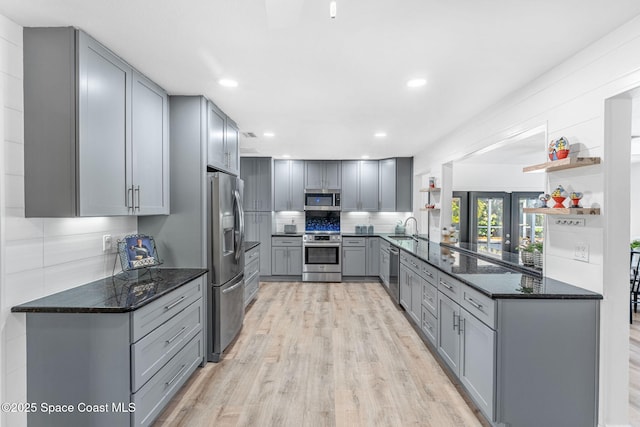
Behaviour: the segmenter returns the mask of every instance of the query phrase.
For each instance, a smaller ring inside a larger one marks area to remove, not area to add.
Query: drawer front
[[[437,317],[437,297],[438,293],[437,288],[428,282],[422,282],[422,305],[428,309],[433,315]]]
[[[259,272],[245,280],[244,300],[245,308],[249,303],[250,301],[256,297],[259,289]]]
[[[438,280],[438,273],[436,268],[429,264],[423,261],[419,261],[419,267],[420,271],[418,272],[423,278],[429,282],[434,286],[437,286]]]
[[[496,305],[494,300],[470,287],[465,285],[462,291],[462,298],[460,304],[470,313],[491,328],[495,330],[496,318]]]
[[[302,237],[272,237],[272,246],[294,246],[301,247],[302,245]]]
[[[427,309],[423,306],[422,311],[422,320],[421,329],[433,345],[437,347],[437,322],[436,318],[431,311]]]
[[[249,280],[249,278],[255,275],[259,274],[260,268],[260,260],[259,258],[255,258],[250,262],[245,264],[244,270],[245,280]]]
[[[448,275],[441,273],[438,276],[438,283],[437,288],[446,295],[456,302],[460,303],[462,291],[463,285],[462,283]]]
[[[203,345],[201,335],[197,335],[146,384],[137,392],[132,395],[132,401],[135,405],[135,410],[132,414],[134,426],[149,426],[162,411],[168,402],[193,373],[204,357]]]
[[[132,370],[132,388],[134,392],[139,389],[174,356],[197,334],[202,330],[204,324],[202,299],[199,299],[160,327],[154,330],[132,346],[131,352],[132,356],[131,364]]]
[[[363,237],[343,237],[342,244],[342,246],[351,246],[362,247],[366,246],[366,239]]]
[[[204,281],[206,276],[202,276],[184,285],[172,292],[132,313],[132,342],[136,342],[162,324],[183,310],[183,309],[202,297],[203,293]]]
[[[253,248],[245,253],[245,266],[249,264],[251,262],[255,260],[259,257],[260,251],[259,253],[260,246],[255,246],[257,247]]]

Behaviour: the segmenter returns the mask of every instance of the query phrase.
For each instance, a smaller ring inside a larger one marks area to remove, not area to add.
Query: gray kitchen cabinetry
[[[166,92],[136,71],[129,65],[84,32],[70,27],[54,28],[24,28],[25,210],[26,217],[56,217],[169,214],[169,185],[168,104]]]
[[[296,236],[294,237],[272,237],[272,275],[276,276],[285,275],[293,275],[298,276],[302,275],[302,238]]]
[[[331,190],[341,190],[341,161],[321,161],[305,161],[304,164],[305,171],[304,182],[305,189],[312,190],[324,189]]]
[[[272,211],[272,159],[265,157],[240,157],[240,176],[244,181],[244,208],[245,212]]]
[[[366,276],[379,276],[380,266],[380,237],[367,237],[366,260]]]
[[[379,160],[379,195],[380,203],[379,210],[385,212],[410,212],[413,210],[412,201],[413,195],[412,191],[413,171],[413,158],[392,158],[388,159]]]
[[[274,211],[303,211],[304,207],[304,162],[296,160],[274,160]]]
[[[271,276],[271,258],[272,252],[271,248],[272,240],[272,212],[245,212],[245,241],[256,241],[260,242],[259,248],[260,258],[260,262],[259,269],[262,276]]]
[[[245,252],[244,278],[245,277],[244,303],[245,309],[252,300],[256,298],[259,290],[260,270],[260,245],[259,245]]]
[[[401,261],[400,268],[400,305],[404,307],[416,325],[420,326],[422,314],[422,287],[424,279],[422,278]]]
[[[342,273],[343,276],[365,276],[366,272],[366,237],[344,237],[342,243],[342,250],[343,254]]]
[[[238,126],[220,109],[213,102],[209,101],[208,106],[207,161],[207,165],[214,169],[223,171],[235,175],[239,175],[239,133]]]
[[[380,248],[379,253],[379,278],[386,288],[389,288],[389,276],[388,278],[390,263],[390,254],[389,252],[390,248],[390,244],[386,240],[380,239],[379,244]]]
[[[342,161],[342,181],[341,202],[343,211],[378,211],[379,207],[379,197],[378,193],[379,177],[379,168],[378,161],[364,160],[359,161]]]

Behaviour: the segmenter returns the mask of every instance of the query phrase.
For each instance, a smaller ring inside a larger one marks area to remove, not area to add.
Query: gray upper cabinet
[[[413,158],[393,158],[379,161],[379,179],[380,211],[387,212],[411,212],[413,209],[412,204],[413,188],[412,184],[413,178]]]
[[[363,160],[359,161],[342,161],[342,189],[341,202],[343,211],[378,211],[379,201],[378,189],[379,183],[379,168],[378,161]]]
[[[305,189],[315,190],[320,189],[337,190],[341,189],[341,161],[328,161],[305,161],[304,164],[305,170],[304,183]]]
[[[25,212],[26,217],[53,217],[169,214],[169,193],[168,102],[166,92],[138,73],[130,66],[81,30],[66,28],[24,28]]]
[[[213,102],[209,101],[208,121],[207,152],[207,163],[209,167],[236,175],[239,175],[239,133],[238,126],[220,109],[216,106]]]
[[[304,208],[304,187],[303,189],[304,162],[296,160],[274,160],[274,164],[273,168],[274,172],[274,204],[273,209],[276,211],[302,211]]]
[[[242,157],[240,160],[240,176],[244,181],[244,210],[250,212],[272,211],[272,159],[264,157],[260,158],[256,157]]]

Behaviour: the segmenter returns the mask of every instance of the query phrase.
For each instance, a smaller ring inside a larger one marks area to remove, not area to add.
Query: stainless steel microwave
[[[339,211],[341,210],[340,197],[340,192],[338,191],[307,190],[305,193],[305,197],[304,210],[311,210]]]

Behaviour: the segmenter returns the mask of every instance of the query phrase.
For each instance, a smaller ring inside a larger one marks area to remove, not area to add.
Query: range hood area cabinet
[[[269,212],[273,210],[272,195],[272,178],[273,160],[269,157],[242,157],[240,160],[240,176],[244,181],[243,209],[247,212]]]
[[[354,160],[352,161],[342,161],[342,188],[341,195],[342,211],[366,211],[375,212],[379,210],[379,165],[378,161],[368,160]]]
[[[116,216],[169,214],[169,177],[168,98],[166,92],[87,34],[71,27],[54,28],[24,28],[24,88],[25,216],[30,217]]]
[[[207,142],[208,147],[207,152],[207,164],[214,169],[223,171],[238,176],[240,167],[239,146],[239,129],[236,123],[212,102],[208,102],[208,122],[209,124]]]
[[[341,190],[341,161],[319,160],[321,161],[304,161],[304,184],[306,190]]]
[[[300,160],[274,160],[274,175],[273,177],[274,189],[273,195],[274,201],[273,211],[304,211],[304,162]]]

